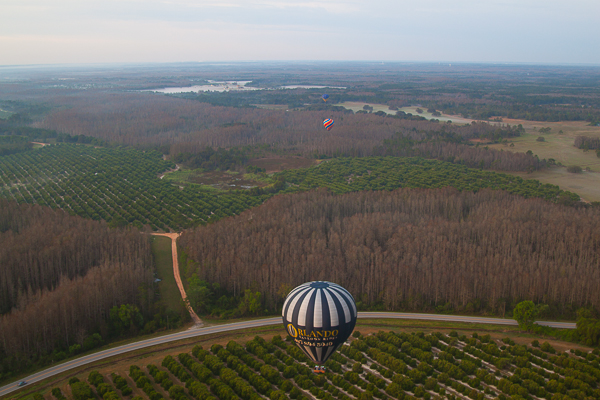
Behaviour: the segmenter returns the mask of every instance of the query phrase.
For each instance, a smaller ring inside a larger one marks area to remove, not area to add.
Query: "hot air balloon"
[[[292,290],[285,299],[282,312],[283,322],[289,335],[293,338],[298,347],[317,365],[314,372],[323,373],[324,369],[322,366],[337,348],[341,346],[351,334],[355,326],[357,317],[357,310],[355,302],[351,294],[338,284],[324,281],[306,282]]]
[[[334,125],[334,121],[331,119],[325,119],[323,122],[324,127],[329,131],[333,126]]]
[[[323,94],[322,97],[323,101],[326,102],[327,102],[327,100],[329,97],[329,95],[327,94]]]

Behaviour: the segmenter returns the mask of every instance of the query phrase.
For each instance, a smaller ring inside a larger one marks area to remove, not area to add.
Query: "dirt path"
[[[191,329],[203,327],[204,323],[196,314],[187,301],[187,296],[183,284],[181,280],[179,268],[178,263],[178,258],[176,241],[180,234],[181,233],[152,233],[152,235],[163,236],[171,238],[172,244],[172,259],[174,276],[178,287],[182,297],[186,302],[188,310],[193,321],[194,325]]]
[[[176,168],[174,169],[168,170],[170,171],[165,171],[161,176],[160,174],[159,179],[163,179],[166,174],[169,173],[178,171],[180,168],[180,166],[176,164]]]

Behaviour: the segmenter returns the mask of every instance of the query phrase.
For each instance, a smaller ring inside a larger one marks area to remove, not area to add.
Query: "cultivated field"
[[[280,339],[286,332],[279,327],[217,335],[134,353],[47,381],[26,389],[14,398],[21,399],[38,392],[47,400],[53,400],[59,391],[68,399],[78,399],[79,390],[89,390],[89,394],[112,392],[111,399],[139,396],[144,399],[159,400],[163,398],[186,399],[369,399],[458,398],[484,399],[518,395],[522,398],[552,398],[556,393],[567,394],[572,398],[597,397],[598,356],[586,348],[556,341],[541,343],[514,327],[503,327],[418,321],[366,321],[359,321],[354,337],[326,363],[328,373],[321,375],[312,374],[312,364],[292,342]],[[69,385],[68,380],[75,377],[84,383]]]

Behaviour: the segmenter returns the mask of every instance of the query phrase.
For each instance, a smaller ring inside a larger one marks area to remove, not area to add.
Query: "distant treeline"
[[[595,149],[600,149],[600,138],[594,138],[583,136],[577,136],[574,142],[574,146],[580,149],[588,149],[586,150]]]
[[[459,131],[448,130],[448,124],[442,124],[441,129],[429,131],[413,129],[400,132],[389,139],[384,140],[382,146],[375,149],[374,153],[380,155],[388,155],[404,157],[420,157],[436,159],[463,164],[473,168],[492,169],[506,171],[526,171],[530,172],[543,168],[547,162],[531,154],[508,152],[475,145],[467,139],[485,139],[492,142],[499,142],[506,138],[519,137],[524,131],[522,126],[503,126],[493,127],[486,123],[474,122],[470,125],[461,127]]]
[[[278,154],[289,154],[323,158],[346,156],[350,157],[389,154],[406,155],[417,155],[430,158],[463,160],[473,167],[526,171],[543,167],[543,162],[533,157],[476,149],[469,139],[482,139],[492,142],[499,142],[522,134],[522,127],[506,125],[500,126],[483,123],[475,123],[466,125],[428,121],[408,115],[393,116],[382,114],[355,114],[325,108],[325,104],[314,105],[315,110],[291,112],[253,108],[218,107],[199,102],[161,96],[134,94],[111,95],[108,99],[101,94],[82,98],[70,108],[54,112],[41,123],[46,128],[68,133],[74,137],[85,134],[113,143],[127,144],[145,148],[152,146],[168,153],[171,159],[194,167],[225,169],[242,165],[252,152],[261,149]],[[326,131],[321,124],[325,116],[336,120],[333,130]]]
[[[55,130],[36,128],[31,127],[27,126],[17,126],[4,123],[4,124],[0,122],[0,134],[3,135],[21,136],[29,138],[31,140],[39,139],[40,140],[45,140],[53,138],[57,138],[58,134]]]
[[[487,120],[496,117],[502,117],[514,119],[521,119],[533,121],[558,122],[559,121],[581,121],[596,122],[600,121],[600,109],[596,108],[584,108],[577,106],[536,105],[519,103],[510,103],[495,101],[490,101],[483,104],[471,103],[463,104],[459,104],[451,102],[432,102],[433,106],[447,113],[460,115],[467,118]]]
[[[211,147],[205,147],[198,149],[194,147],[173,145],[173,150],[174,155],[170,160],[176,163],[182,164],[189,168],[201,168],[208,172],[216,169],[225,170],[232,170],[244,166],[248,161],[248,152],[238,148],[227,150],[223,148],[219,148],[216,150]]]
[[[504,313],[522,299],[550,304],[552,315],[574,316],[574,310],[582,306],[600,307],[597,267],[600,263],[600,232],[596,228],[600,222],[599,209],[572,208],[550,203],[540,199],[526,199],[500,191],[458,192],[453,189],[400,189],[392,192],[378,191],[333,195],[322,190],[274,197],[261,206],[208,226],[185,231],[178,242],[193,262],[187,264],[187,278],[194,274],[239,296],[248,288],[262,293],[262,306],[272,311],[278,310],[290,288],[310,280],[327,280],[341,284],[355,296],[361,309],[400,310],[421,311],[425,310]]]
[[[20,136],[0,136],[0,156],[10,155],[30,150],[33,148],[33,144],[29,142],[29,140]]]
[[[106,145],[107,143],[100,139],[82,134],[71,136],[73,135],[61,133],[54,130],[7,124],[0,123],[0,135],[5,135],[14,137],[17,136],[27,138],[31,140],[38,140],[45,141],[49,139],[54,139],[58,142],[86,144],[101,145]],[[0,140],[2,140],[2,136],[0,136]]]

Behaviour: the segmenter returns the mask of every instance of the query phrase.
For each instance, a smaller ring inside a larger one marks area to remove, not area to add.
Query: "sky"
[[[308,60],[339,61],[388,61],[580,64],[600,65],[600,0],[289,0],[0,0],[0,65],[143,62],[285,61]]]

